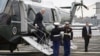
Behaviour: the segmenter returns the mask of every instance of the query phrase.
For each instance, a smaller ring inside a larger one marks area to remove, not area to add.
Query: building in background
[[[96,2],[96,13],[97,19],[100,19],[100,2]]]

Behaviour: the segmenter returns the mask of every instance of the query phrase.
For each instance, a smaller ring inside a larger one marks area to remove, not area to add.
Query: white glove
[[[39,27],[36,23],[35,26],[35,28],[38,28]]]

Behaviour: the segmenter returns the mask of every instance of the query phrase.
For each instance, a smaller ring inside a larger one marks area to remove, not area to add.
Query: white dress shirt
[[[89,33],[89,26],[86,26],[87,32],[88,35]]]

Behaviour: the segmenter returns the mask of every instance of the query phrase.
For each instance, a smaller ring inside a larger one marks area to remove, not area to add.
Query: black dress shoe
[[[88,52],[88,50],[85,50],[85,52]]]

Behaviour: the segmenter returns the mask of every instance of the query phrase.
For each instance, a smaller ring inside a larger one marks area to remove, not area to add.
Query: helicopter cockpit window
[[[0,12],[1,14],[4,10],[8,0],[0,0]]]
[[[11,19],[15,21],[17,21],[15,20],[20,21],[20,15],[19,2],[17,1],[13,1],[12,6],[13,16],[16,18]]]

